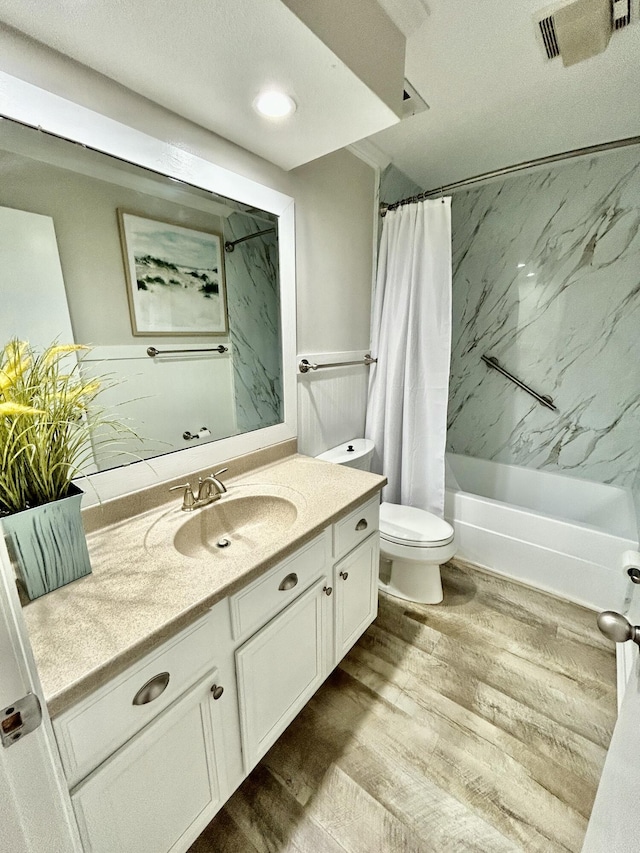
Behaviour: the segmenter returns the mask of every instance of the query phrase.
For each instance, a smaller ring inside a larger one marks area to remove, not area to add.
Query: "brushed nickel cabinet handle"
[[[164,691],[168,685],[170,678],[169,672],[163,672],[156,675],[142,686],[135,695],[132,702],[133,705],[145,705],[157,699]]]
[[[348,578],[348,572],[346,572],[340,571],[339,575],[342,579],[346,581]]]
[[[367,519],[363,518],[361,519],[360,519],[356,525],[355,530],[359,531],[367,529],[368,525]]]
[[[214,683],[210,689],[214,700],[219,700],[222,695],[225,689],[221,686]]]
[[[324,586],[326,587],[323,587],[323,593],[324,591],[326,595],[329,596],[332,594],[332,587],[328,586]]]
[[[278,588],[282,591],[287,591],[293,588],[297,585],[298,581],[298,577],[296,573],[291,573],[284,578],[281,582]]]

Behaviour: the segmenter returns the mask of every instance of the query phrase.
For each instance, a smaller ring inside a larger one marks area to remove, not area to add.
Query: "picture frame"
[[[132,331],[134,336],[215,336],[228,335],[228,319],[226,285],[224,266],[224,236],[218,232],[189,227],[118,208],[117,212],[124,264]]]

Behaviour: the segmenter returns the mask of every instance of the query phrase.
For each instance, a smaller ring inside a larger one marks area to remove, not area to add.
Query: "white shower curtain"
[[[383,494],[385,501],[421,508],[442,516],[444,509],[444,469],[451,340],[451,198],[409,204],[387,213],[383,223],[373,315],[372,353],[379,361],[371,367],[365,435],[375,442],[374,469],[389,478]]]

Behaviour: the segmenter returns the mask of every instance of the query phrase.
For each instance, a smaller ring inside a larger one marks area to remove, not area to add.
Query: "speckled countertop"
[[[342,467],[296,454],[226,481],[228,492],[219,502],[187,514],[180,511],[180,492],[163,505],[99,529],[87,535],[93,573],[29,604],[24,611],[45,697],[51,716],[56,716],[204,613],[214,603],[243,586],[304,544],[330,524],[378,492],[387,480],[379,475]],[[212,548],[206,560],[180,553],[172,543],[179,526],[203,513],[224,509],[225,502],[253,494],[280,497],[274,512],[265,504],[265,512],[271,514],[266,536],[251,535],[241,544],[224,549]],[[275,535],[279,525],[283,533]]]

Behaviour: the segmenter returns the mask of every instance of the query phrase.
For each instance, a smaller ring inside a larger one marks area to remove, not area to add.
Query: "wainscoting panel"
[[[334,446],[355,437],[363,437],[364,431],[369,369],[364,364],[345,367],[326,368],[304,374],[298,374],[298,451],[313,457]],[[307,358],[311,363],[330,363],[363,359],[367,350],[349,352],[303,353],[297,359]]]

